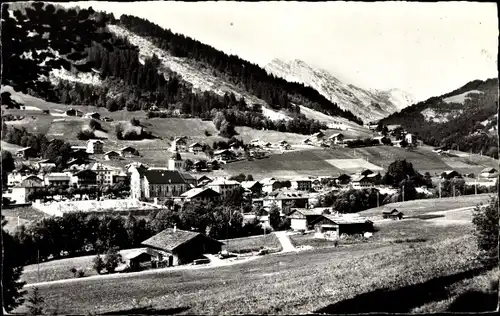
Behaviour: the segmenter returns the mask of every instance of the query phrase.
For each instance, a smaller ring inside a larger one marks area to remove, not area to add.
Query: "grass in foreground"
[[[185,308],[184,313],[194,314],[247,313],[308,313],[321,307],[352,298],[360,294],[383,288],[396,289],[425,281],[435,277],[449,275],[468,270],[474,266],[475,247],[471,242],[472,236],[467,235],[440,241],[432,244],[423,243],[410,246],[406,244],[395,244],[376,247],[368,243],[342,250],[333,248],[293,253],[265,256],[260,259],[238,265],[208,269],[173,271],[160,272],[156,274],[124,277],[110,281],[95,280],[40,286],[41,294],[46,298],[47,310],[62,313],[99,313],[115,311],[124,313],[136,307],[132,302],[148,296],[152,308],[159,309]],[[408,311],[417,306],[406,306],[402,312]]]

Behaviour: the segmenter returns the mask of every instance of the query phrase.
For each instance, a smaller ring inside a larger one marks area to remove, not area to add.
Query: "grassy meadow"
[[[477,251],[471,223],[471,210],[444,212],[444,218],[412,219],[397,221],[388,220],[374,222],[378,231],[367,241],[331,247],[325,243],[313,245],[310,236],[293,235],[292,242],[296,245],[312,245],[312,250],[263,256],[258,259],[234,265],[202,269],[164,270],[146,274],[120,275],[111,281],[96,279],[77,279],[70,282],[39,285],[41,293],[45,298],[47,311],[62,313],[142,313],[146,312],[192,314],[239,314],[243,313],[262,314],[300,314],[313,312],[342,313],[375,311],[400,313],[441,312],[455,310],[467,299],[467,285],[490,296],[497,292],[489,286],[495,271],[482,271],[475,260]],[[426,204],[419,208],[414,205],[417,201],[409,201],[407,210],[420,215],[439,210],[476,205],[479,201],[488,201],[487,195],[447,204],[441,200]],[[261,241],[262,237],[229,240],[229,247],[249,248]],[[381,210],[367,210],[365,214],[376,214]],[[68,265],[60,271],[70,275]]]

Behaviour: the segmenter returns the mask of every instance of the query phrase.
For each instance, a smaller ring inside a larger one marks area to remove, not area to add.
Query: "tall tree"
[[[24,302],[23,296],[27,293],[23,288],[25,282],[19,280],[22,274],[24,264],[23,259],[19,250],[20,246],[13,236],[5,231],[4,227],[7,223],[7,222],[2,214],[1,221],[2,219],[2,261],[1,274],[3,297],[3,306],[8,313]]]

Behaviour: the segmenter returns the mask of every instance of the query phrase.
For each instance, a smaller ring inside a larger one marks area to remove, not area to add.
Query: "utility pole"
[[[402,189],[402,202],[404,202],[404,187],[405,187],[403,184]]]
[[[379,202],[379,191],[377,191],[377,207],[380,207]]]
[[[39,250],[37,250],[37,270],[38,282],[40,282],[40,271],[39,267],[40,261]]]
[[[453,185],[452,184],[453,196],[455,199],[455,186]]]
[[[441,179],[439,182],[439,198],[441,198]]]
[[[475,195],[477,195],[477,175],[475,181],[474,187],[475,185]]]

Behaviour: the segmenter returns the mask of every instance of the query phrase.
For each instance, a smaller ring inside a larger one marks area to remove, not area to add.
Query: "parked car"
[[[224,250],[220,252],[219,255],[218,255],[220,259],[225,259],[229,258],[236,257],[236,255],[228,252],[227,250]]]

